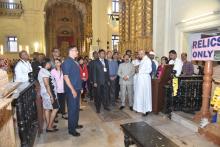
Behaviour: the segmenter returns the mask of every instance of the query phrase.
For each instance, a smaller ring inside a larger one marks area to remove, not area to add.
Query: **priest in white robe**
[[[133,109],[138,112],[143,113],[144,117],[145,116],[150,112],[152,111],[152,99],[151,82],[151,78],[150,74],[152,71],[152,63],[148,56],[146,55],[144,50],[140,50],[142,51],[139,51],[139,56],[141,59],[137,75],[137,81],[136,87],[134,93],[134,102]]]
[[[140,62],[138,52],[134,53],[137,54],[135,56],[135,60],[132,61],[133,66],[134,64],[135,70],[135,74],[133,78],[133,90],[136,91],[135,88],[136,90],[137,80],[137,72]]]

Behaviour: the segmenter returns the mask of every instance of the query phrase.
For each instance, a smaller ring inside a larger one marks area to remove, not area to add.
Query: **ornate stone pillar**
[[[126,12],[126,4],[125,0],[120,0],[119,3],[120,7],[119,20],[119,39],[120,37],[119,44],[119,48],[120,52],[124,52],[125,44],[124,45],[125,39],[125,32],[126,28],[125,28]]]

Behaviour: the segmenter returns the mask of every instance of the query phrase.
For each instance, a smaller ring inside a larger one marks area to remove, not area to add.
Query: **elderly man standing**
[[[120,109],[121,111],[125,106],[125,102],[126,92],[127,90],[128,95],[130,110],[133,111],[133,77],[135,73],[135,69],[134,65],[130,62],[129,61],[129,55],[125,54],[127,55],[124,55],[124,63],[123,63],[119,65],[118,74],[120,78],[119,85],[120,83],[121,95],[121,99],[122,103]]]
[[[138,71],[137,76],[137,82],[134,94],[134,102],[133,109],[138,112],[143,113],[143,116],[147,116],[150,111],[151,113],[152,109],[152,99],[151,82],[151,75],[150,75],[152,71],[152,63],[148,56],[146,55],[144,50],[140,50],[139,52],[139,56],[141,60],[140,62]]]

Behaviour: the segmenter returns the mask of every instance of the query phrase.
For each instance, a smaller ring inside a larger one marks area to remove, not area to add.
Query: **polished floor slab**
[[[67,133],[67,121],[63,119],[59,119],[58,128],[59,126],[59,131],[54,133],[44,133],[37,138],[35,143],[35,147],[124,147],[124,136],[122,131],[120,127],[120,124],[133,122],[144,121],[151,126],[170,139],[174,142],[181,147],[218,147],[210,142],[200,135],[172,121],[161,115],[157,115],[151,114],[146,117],[142,117],[142,115],[131,111],[127,108],[123,110],[129,117],[124,117],[124,119],[116,119],[118,120],[111,119],[107,121],[103,121],[100,116],[97,115],[91,105],[85,104],[86,106],[83,111],[80,112],[80,124],[84,124],[84,128],[80,130],[81,136],[77,138],[72,136]]]

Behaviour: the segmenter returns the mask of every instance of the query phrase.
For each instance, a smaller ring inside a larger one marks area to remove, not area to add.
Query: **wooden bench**
[[[122,124],[121,126],[124,133],[124,141],[125,147],[129,147],[129,145],[136,144],[137,147],[179,147],[169,139],[153,128],[146,123],[144,122],[136,122],[134,123]]]

